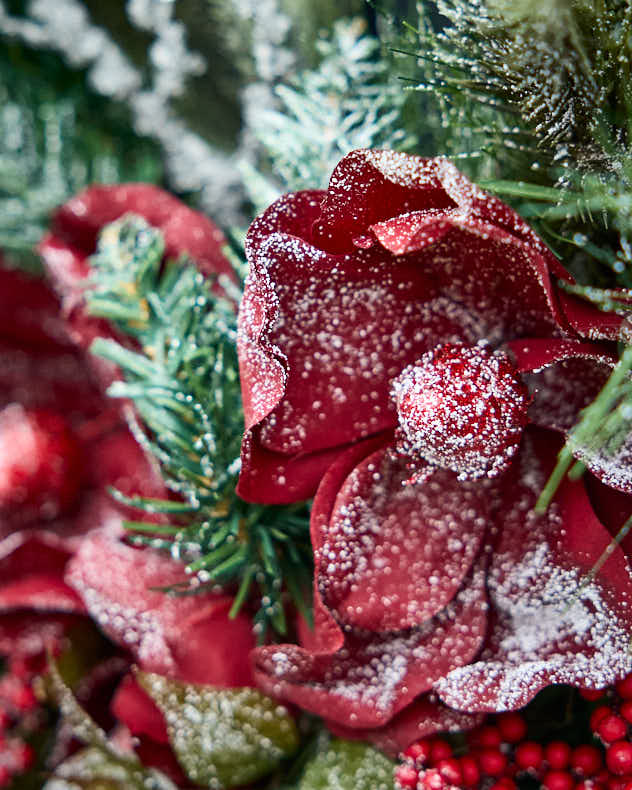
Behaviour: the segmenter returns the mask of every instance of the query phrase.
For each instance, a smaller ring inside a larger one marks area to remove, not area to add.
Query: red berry
[[[7,787],[11,784],[12,780],[12,776],[9,770],[6,766],[0,765],[0,788]]]
[[[423,739],[412,744],[403,752],[403,756],[413,761],[418,765],[422,765],[423,763],[427,762],[430,757],[431,751],[431,745],[430,741]]]
[[[405,764],[398,766],[395,772],[395,779],[401,788],[409,788],[413,789],[417,787],[418,779],[418,771],[412,766],[408,764]]]
[[[609,770],[614,774],[621,776],[632,772],[632,744],[627,741],[620,740],[610,745],[606,751],[606,764]]]
[[[505,771],[508,761],[506,755],[502,753],[499,749],[486,748],[481,751],[478,757],[478,761],[482,772],[490,776],[499,776]]]
[[[632,699],[629,699],[622,702],[619,708],[619,713],[628,723],[632,723]]]
[[[612,713],[601,719],[596,729],[596,733],[600,736],[605,743],[611,743],[625,738],[627,731],[627,724],[625,720],[617,714]]]
[[[462,783],[462,775],[460,766],[458,760],[454,758],[446,758],[436,762],[436,768],[444,779],[450,784],[457,786]]]
[[[467,787],[471,787],[478,784],[480,777],[480,770],[476,759],[468,754],[459,759],[459,761],[462,777],[463,784]]]
[[[590,717],[590,726],[592,731],[596,733],[600,722],[607,717],[613,714],[615,712],[608,706],[604,705],[600,706],[593,711]]]
[[[546,773],[542,780],[542,786],[548,790],[573,790],[575,783],[573,777],[569,772],[560,770],[553,770]]]
[[[617,692],[619,696],[625,699],[632,699],[632,672],[622,680],[617,683],[615,687]]]
[[[602,767],[602,756],[600,750],[594,746],[588,744],[577,747],[572,751],[570,763],[573,771],[580,776],[585,777],[591,777],[597,774]]]
[[[447,740],[437,738],[430,741],[430,761],[434,764],[443,759],[451,758],[453,755],[452,747]]]
[[[560,771],[568,766],[571,755],[571,748],[566,742],[560,741],[553,741],[546,746],[544,754],[545,760],[553,771]]]
[[[438,771],[435,769],[430,769],[420,773],[419,778],[419,786],[424,790],[445,790],[448,784]]]
[[[537,771],[541,768],[544,758],[544,748],[539,744],[532,741],[527,741],[517,746],[514,757],[515,762],[519,769],[526,771]]]
[[[62,416],[52,412],[41,410],[26,410],[18,404],[12,404],[0,411],[0,514],[10,513],[12,517],[18,516],[23,521],[39,518],[51,519],[73,504],[79,491],[79,482],[81,466],[79,446]]]
[[[497,721],[502,737],[505,742],[514,744],[523,740],[527,733],[527,726],[524,717],[518,713],[506,713],[499,716]]]
[[[434,466],[450,469],[467,478],[495,476],[508,466],[527,422],[528,392],[509,357],[501,352],[492,352],[479,346],[443,344],[422,355],[418,362],[405,369],[393,383],[399,422],[399,451],[413,458],[421,457]]]
[[[632,790],[632,777],[628,776],[616,777],[611,776],[607,782],[608,790]]]
[[[517,790],[517,787],[514,781],[510,778],[506,776],[503,776],[490,787],[489,790]]]

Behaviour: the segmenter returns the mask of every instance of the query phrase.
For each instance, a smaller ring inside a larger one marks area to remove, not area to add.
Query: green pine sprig
[[[284,600],[287,595],[309,619],[306,593],[310,586],[312,557],[306,505],[267,507],[246,503],[235,494],[243,423],[236,346],[236,303],[226,296],[237,288],[228,278],[205,279],[188,257],[162,262],[165,246],[162,234],[140,217],[129,215],[103,229],[96,254],[91,259],[92,277],[86,300],[91,314],[110,320],[126,340],[97,339],[90,350],[120,367],[124,377],[109,387],[110,396],[132,400],[135,410],[129,421],[137,438],[160,462],[168,487],[178,495],[178,501],[117,497],[123,502],[169,518],[168,523],[128,522],[134,540],[168,552],[185,563],[191,581],[169,591],[186,594],[218,584],[236,589],[233,616],[249,598],[256,598],[260,606],[254,618],[262,637],[270,627],[282,634],[287,633]]]

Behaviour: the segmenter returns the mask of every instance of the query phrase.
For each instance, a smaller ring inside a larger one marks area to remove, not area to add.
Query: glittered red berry
[[[18,517],[22,520],[53,518],[69,508],[76,500],[80,487],[80,453],[79,446],[62,415],[44,410],[28,410],[17,404],[12,404],[0,411],[0,515]]]
[[[434,766],[435,764],[441,760],[453,757],[453,752],[452,747],[447,740],[437,738],[430,741],[430,760]]]
[[[462,776],[463,785],[467,787],[472,787],[478,784],[480,777],[480,771],[477,760],[473,756],[465,755],[459,758],[459,763]]]
[[[632,699],[627,699],[621,703],[619,707],[619,713],[628,723],[632,723]]]
[[[423,790],[445,790],[449,784],[446,781],[436,769],[430,769],[419,773],[419,787]]]
[[[597,774],[601,770],[603,763],[601,751],[595,746],[588,744],[584,744],[573,749],[570,760],[570,766],[574,773],[582,777],[591,777]]]
[[[422,765],[430,759],[431,751],[431,741],[423,739],[412,744],[403,752],[403,756],[418,765]]]
[[[446,758],[436,762],[436,768],[444,779],[451,785],[459,786],[462,782],[462,775],[460,766],[458,760],[454,758]]]
[[[528,741],[517,746],[514,757],[514,760],[518,768],[524,771],[536,772],[541,768],[544,758],[544,749],[538,742]]]
[[[527,733],[527,726],[524,717],[518,713],[506,713],[499,716],[497,720],[498,727],[502,736],[504,742],[513,744],[518,743],[524,739]]]
[[[418,362],[406,368],[393,383],[393,394],[397,407],[399,423],[399,451],[414,460],[423,460],[432,468],[445,468],[456,471],[460,480],[496,476],[507,468],[517,448],[527,419],[528,393],[507,355],[501,352],[492,352],[480,346],[470,347],[453,344],[443,344],[423,355]]]
[[[545,760],[553,771],[558,771],[567,767],[569,763],[571,755],[571,747],[565,741],[553,741],[546,746],[544,754]]]
[[[632,790],[632,776],[626,776],[616,777],[610,776],[606,784],[607,784],[608,790]]]
[[[506,755],[498,749],[485,748],[478,754],[478,761],[482,772],[490,776],[500,776],[506,769],[508,760]]]
[[[597,708],[591,713],[590,720],[590,727],[593,733],[597,734],[597,729],[602,720],[612,715],[614,712],[610,707],[606,705],[602,705]]]
[[[627,731],[627,722],[620,716],[612,712],[611,714],[602,718],[599,722],[596,729],[596,734],[606,743],[611,743],[625,738]]]
[[[418,772],[411,764],[404,764],[399,766],[398,766],[395,772],[395,779],[400,788],[403,788],[412,790],[417,787],[418,779]]]
[[[614,774],[618,776],[622,776],[627,774],[632,773],[632,743],[621,740],[610,745],[606,751],[606,764],[609,770]]]
[[[561,770],[551,770],[545,774],[542,780],[542,787],[546,790],[573,790],[575,782],[572,776],[569,772]]]
[[[632,699],[632,673],[616,684],[615,688],[620,697],[627,699]]]

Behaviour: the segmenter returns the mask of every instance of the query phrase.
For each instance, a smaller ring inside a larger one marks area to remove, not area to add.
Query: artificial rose
[[[39,250],[51,281],[61,297],[63,310],[72,339],[87,350],[96,337],[114,337],[125,344],[129,343],[128,339],[119,336],[107,321],[90,316],[86,311],[84,293],[90,272],[89,258],[96,250],[98,236],[103,227],[128,213],[136,214],[146,219],[148,223],[162,232],[165,242],[165,257],[177,259],[182,253],[187,253],[204,276],[224,275],[234,278],[232,267],[222,251],[225,239],[221,231],[210,219],[188,207],[172,195],[152,185],[131,183],[118,185],[97,185],[87,188],[57,210],[53,217],[51,231],[40,241]],[[96,367],[102,381],[107,385],[116,375],[114,366],[98,359]]]
[[[595,575],[587,577],[632,505],[627,493],[614,492],[593,476],[563,484],[550,511],[540,517],[531,510],[550,472],[564,435],[603,383],[616,359],[612,345],[597,338],[615,339],[622,319],[604,314],[559,289],[556,280],[572,280],[541,241],[511,209],[472,185],[445,159],[425,160],[391,152],[351,152],[335,169],[327,192],[302,192],[282,197],[251,225],[246,243],[251,269],[240,313],[240,363],[246,418],[239,493],[257,502],[288,502],[315,495],[311,525],[315,562],[315,630],[303,633],[301,643],[255,650],[257,680],[265,690],[324,716],[340,731],[375,740],[393,751],[430,730],[463,728],[483,712],[521,708],[547,683],[569,683],[591,688],[606,686],[629,671],[632,583],[626,545],[616,548]],[[624,492],[630,491],[631,469],[611,470],[598,458],[592,471]]]

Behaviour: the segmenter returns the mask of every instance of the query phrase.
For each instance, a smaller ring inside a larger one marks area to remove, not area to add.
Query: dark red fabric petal
[[[91,615],[110,638],[130,650],[143,669],[177,677],[185,682],[206,683],[222,686],[250,686],[249,652],[255,643],[250,621],[244,614],[230,620],[227,615],[233,601],[226,596],[207,594],[192,596],[170,595],[162,590],[184,580],[183,565],[153,551],[135,549],[121,542],[118,536],[107,530],[95,530],[84,539],[67,569],[66,580],[79,594]]]
[[[506,346],[530,391],[533,400],[529,409],[529,417],[532,422],[541,427],[567,432],[578,422],[580,411],[593,401],[603,386],[617,361],[615,352],[606,344],[551,338],[528,338],[509,342]]]
[[[315,653],[298,645],[279,645],[255,649],[253,653],[257,685],[265,691],[347,727],[374,728],[384,725],[422,693],[430,689],[438,679],[455,667],[468,663],[480,650],[486,630],[486,602],[483,567],[480,562],[469,576],[461,590],[445,610],[418,628],[376,635],[350,631],[345,633],[343,646],[334,652]]]
[[[564,481],[550,510],[542,517],[530,511],[547,477],[555,452],[555,442],[546,434],[532,434],[527,437],[517,465],[511,470],[518,476],[503,486],[504,505],[499,512],[503,532],[493,557],[487,584],[495,616],[489,642],[478,662],[453,670],[434,687],[447,705],[466,711],[499,711],[521,708],[543,687],[556,682],[588,688],[602,688],[615,682],[632,669],[629,645],[632,632],[632,577],[629,562],[619,547],[596,573],[593,569],[612,539],[609,531],[596,519],[582,482]]]
[[[574,295],[561,291],[558,295],[559,301],[565,316],[571,326],[578,334],[591,340],[619,340],[621,328],[624,317],[615,313],[600,310],[589,302]]]
[[[484,719],[483,714],[471,714],[460,712],[448,707],[439,701],[434,694],[424,694],[413,702],[384,726],[374,730],[368,729],[354,729],[332,722],[327,722],[328,728],[336,735],[345,739],[369,742],[392,757],[396,757],[413,742],[419,739],[442,732],[447,733],[462,733],[480,724]]]
[[[395,456],[393,445],[380,449],[358,462],[355,448],[340,459],[324,477],[312,511],[312,539],[315,555],[315,579],[323,602],[341,624],[373,632],[397,631],[420,625],[441,611],[455,596],[477,555],[488,523],[487,492],[484,483],[459,483],[453,471],[437,470],[423,483],[404,485],[410,474],[403,459]],[[337,492],[331,511],[322,507],[333,489]]]

